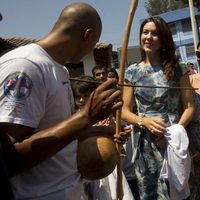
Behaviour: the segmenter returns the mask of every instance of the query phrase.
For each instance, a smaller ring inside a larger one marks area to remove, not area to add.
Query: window
[[[195,53],[194,44],[188,44],[185,46],[186,50],[186,54],[187,58],[190,58],[193,57],[191,58],[195,57]]]
[[[189,19],[185,19],[181,21],[182,28],[184,36],[185,35],[193,34],[192,33],[191,20]]]
[[[174,23],[170,23],[169,25],[171,32],[174,38],[175,37],[177,36],[176,24]]]

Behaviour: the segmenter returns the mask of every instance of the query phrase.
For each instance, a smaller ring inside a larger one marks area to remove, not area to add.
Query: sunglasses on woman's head
[[[199,58],[200,58],[200,51],[196,51],[196,57]]]

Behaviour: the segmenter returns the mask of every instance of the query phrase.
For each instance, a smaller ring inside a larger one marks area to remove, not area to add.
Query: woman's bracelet
[[[140,118],[137,124],[139,127],[143,129],[144,128],[143,123],[143,117],[140,117]]]

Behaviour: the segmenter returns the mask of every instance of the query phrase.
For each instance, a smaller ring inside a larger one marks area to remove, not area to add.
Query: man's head
[[[66,62],[79,62],[85,56],[92,51],[95,45],[98,41],[100,37],[102,26],[101,20],[99,15],[95,9],[89,5],[85,3],[73,3],[64,8],[61,13],[58,19],[51,32],[44,38],[37,43],[40,45],[58,62],[62,64]]]
[[[93,78],[98,81],[106,81],[107,79],[107,71],[106,67],[98,65],[94,66],[92,70]]]

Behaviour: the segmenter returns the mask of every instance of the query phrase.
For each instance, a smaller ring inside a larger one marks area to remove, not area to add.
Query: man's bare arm
[[[34,130],[32,128],[20,125],[15,125],[7,123],[0,123],[1,133],[1,137],[4,143],[3,147],[3,151],[5,158],[9,175],[13,176],[36,165],[42,161],[48,158],[53,155],[75,139],[86,137],[89,135],[95,134],[97,127],[89,127],[98,121],[103,119],[116,110],[122,106],[122,102],[120,99],[121,92],[116,88],[117,81],[109,80],[97,88],[91,95],[88,101],[85,106],[81,111],[74,114],[74,115],[52,127],[33,134]],[[98,130],[99,134],[102,131],[102,134],[111,134],[110,130],[106,129],[106,127],[102,127],[103,130]],[[26,139],[21,139],[24,137]]]

